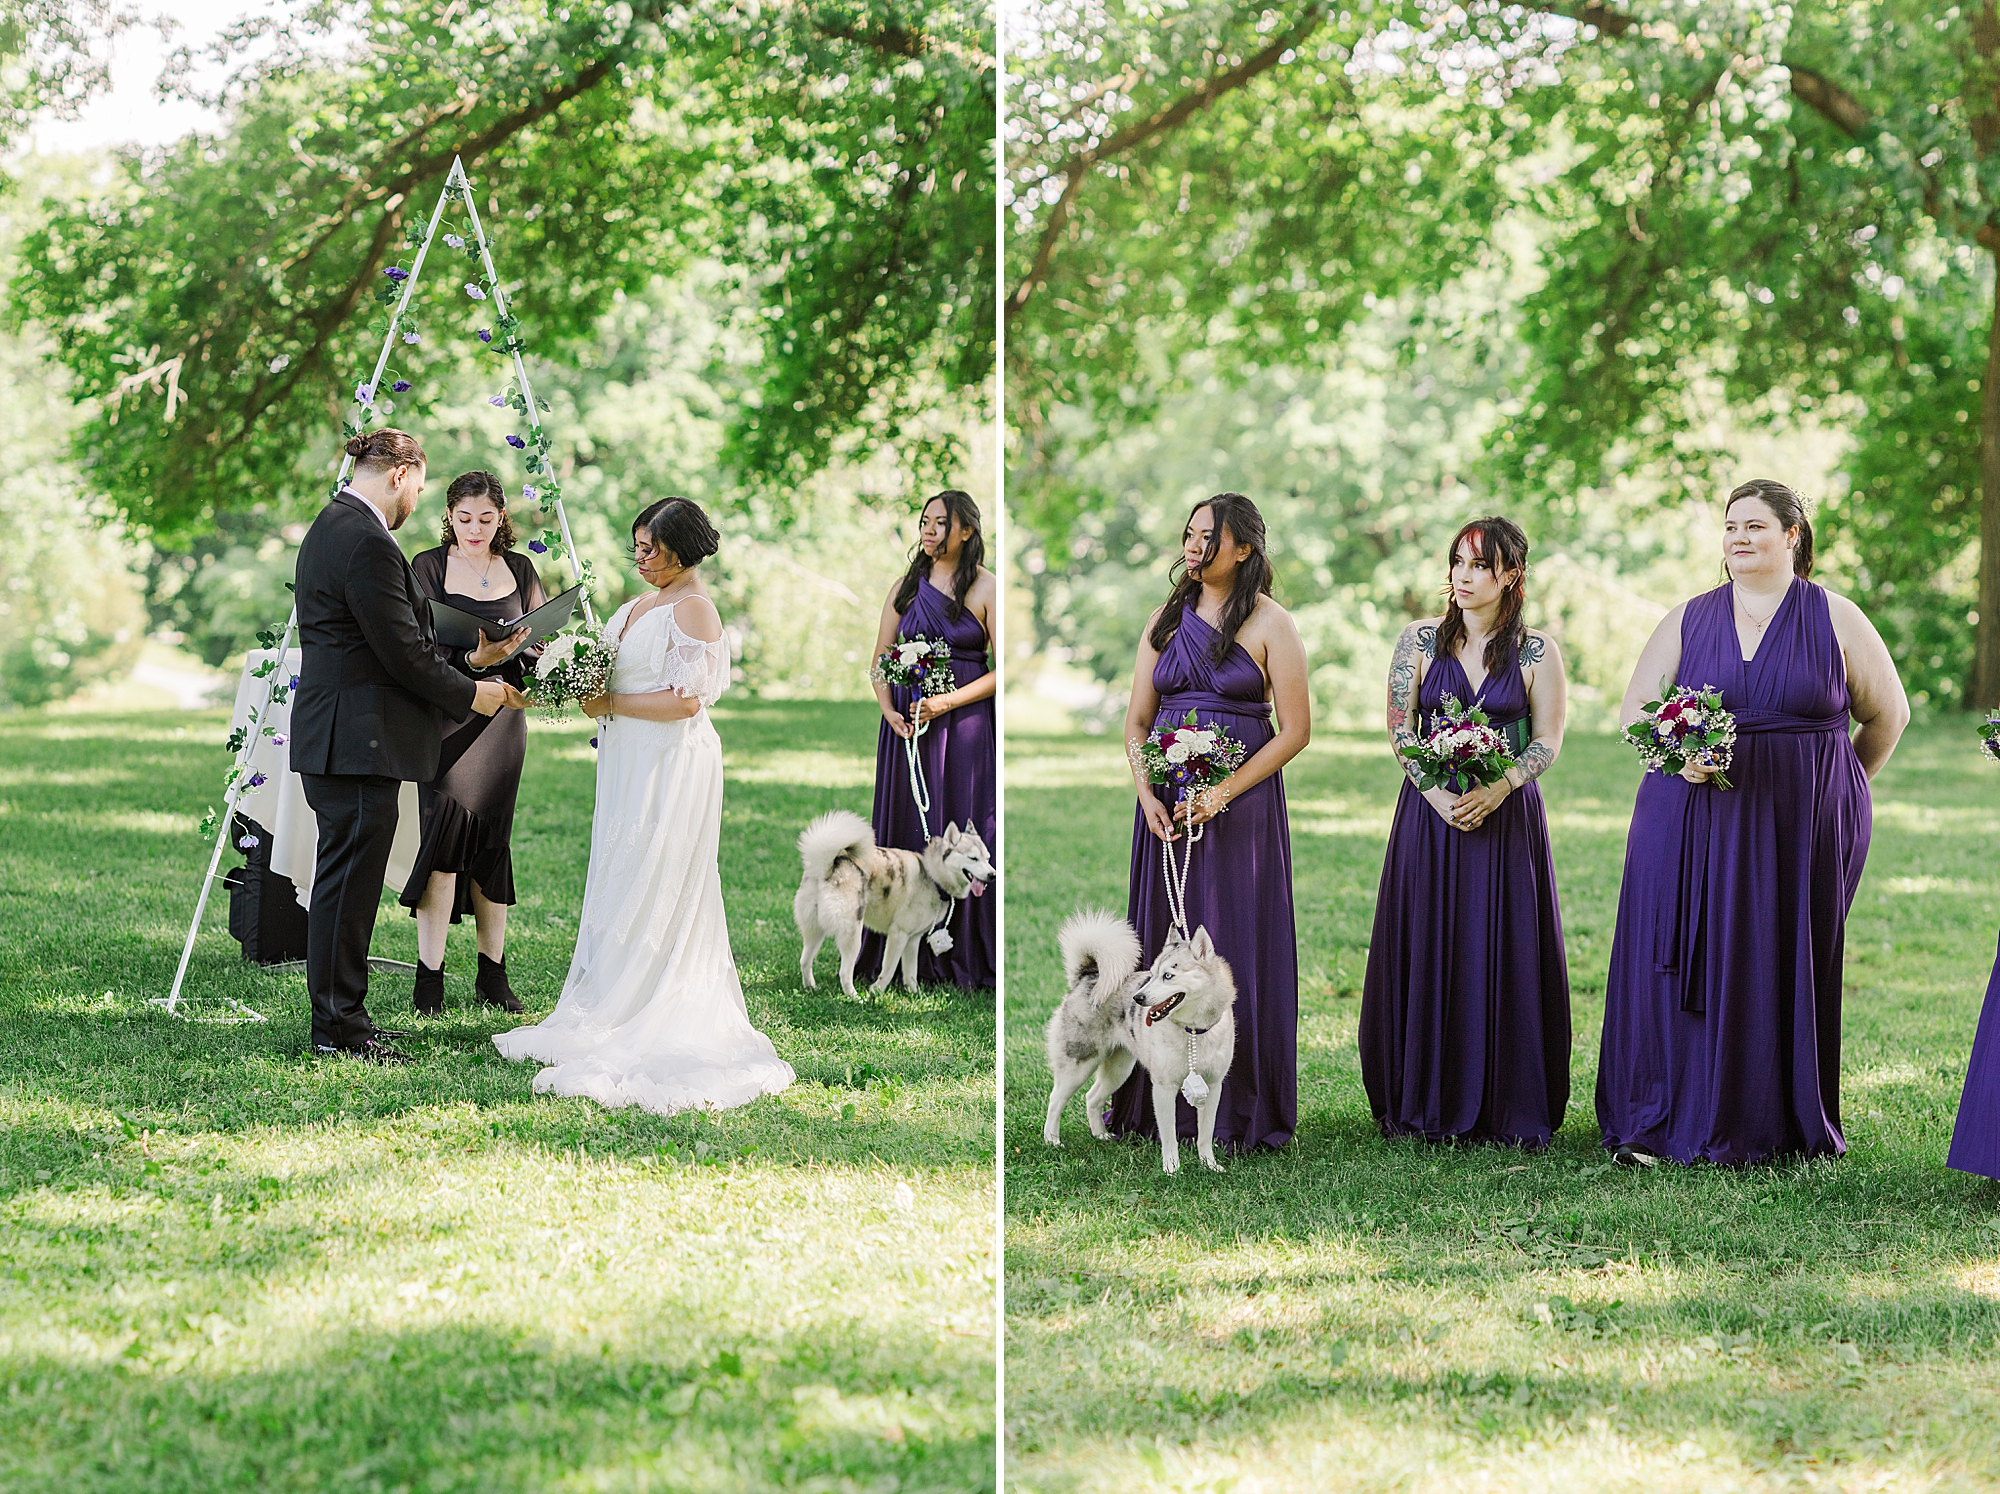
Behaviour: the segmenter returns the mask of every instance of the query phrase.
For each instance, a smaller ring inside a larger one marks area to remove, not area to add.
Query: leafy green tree
[[[333,468],[340,411],[370,371],[386,315],[376,293],[408,258],[455,155],[468,163],[528,345],[545,355],[584,341],[612,301],[703,254],[732,261],[754,282],[761,308],[760,373],[731,426],[730,457],[744,472],[781,491],[832,456],[895,443],[914,406],[944,389],[976,398],[991,371],[993,73],[986,15],[941,4],[917,13],[877,0],[739,7],[717,0],[671,8],[661,0],[554,9],[521,0],[467,8],[373,0],[352,60],[328,64],[295,35],[230,88],[231,126],[220,139],[190,138],[158,158],[131,157],[101,197],[50,211],[14,281],[13,317],[45,326],[95,409],[78,442],[95,482],[130,516],[167,542],[198,534],[228,510],[319,495]],[[421,341],[399,347],[405,420],[418,422],[454,367],[504,344],[475,342],[480,309],[428,271],[415,326]],[[904,455],[940,464],[947,444]]]
[[[1150,12],[1101,33],[1050,23],[1026,51],[1023,120],[1010,141],[1010,374],[1028,392],[1018,405],[1027,461],[1066,428],[1059,408],[1144,417],[1190,348],[1218,349],[1234,376],[1320,355],[1369,298],[1457,275],[1508,224],[1534,224],[1545,278],[1519,325],[1533,360],[1518,388],[1518,413],[1494,430],[1488,480],[1574,517],[1598,502],[1615,475],[1647,468],[1679,492],[1712,495],[1724,474],[1706,419],[1716,400],[1778,426],[1808,419],[1852,434],[1846,486],[1823,503],[1824,541],[1842,556],[1918,692],[1977,705],[2000,704],[2000,343],[1993,255],[2000,250],[2000,19],[1991,0],[1963,7],[1890,0],[1676,5],[1301,7]],[[1048,483],[1030,517],[1054,533],[1097,496]]]

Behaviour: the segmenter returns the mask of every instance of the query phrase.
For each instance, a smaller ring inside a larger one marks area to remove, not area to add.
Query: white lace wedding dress
[[[699,695],[703,708],[690,718],[668,723],[619,716],[600,722],[595,805],[585,894],[572,964],[558,1006],[543,1022],[497,1034],[493,1041],[509,1059],[535,1058],[549,1065],[532,1082],[535,1092],[585,1096],[609,1107],[636,1105],[660,1113],[738,1106],[791,1085],[795,1073],[750,1021],[730,946],[718,867],[723,784],[722,746],[706,712],[728,684],[727,643],[696,640],[677,627],[672,604],[653,606],[625,631],[634,603],[626,603],[607,624],[605,637],[618,641],[612,692],[643,693],[671,689]]]

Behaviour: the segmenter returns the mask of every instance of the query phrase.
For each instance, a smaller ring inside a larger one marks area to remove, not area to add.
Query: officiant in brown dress
[[[526,713],[511,710],[491,717],[475,715],[446,730],[437,777],[419,787],[422,844],[400,901],[413,909],[418,923],[419,960],[412,1001],[418,1015],[439,1016],[444,1006],[443,968],[449,927],[470,913],[475,921],[478,962],[475,989],[480,1000],[513,1013],[523,1010],[509,984],[505,967],[506,910],[516,901],[510,839],[526,746]],[[532,664],[532,651],[510,657],[527,635],[524,629],[509,637],[498,628],[545,602],[544,589],[528,557],[515,552],[502,483],[488,471],[464,472],[449,485],[440,546],[413,557],[411,570],[425,595],[495,624],[477,649],[440,649],[447,663],[474,680],[493,678],[521,687]]]

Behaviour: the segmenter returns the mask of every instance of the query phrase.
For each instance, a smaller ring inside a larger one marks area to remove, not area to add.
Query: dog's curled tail
[[[1081,978],[1091,978],[1098,990],[1121,985],[1141,966],[1142,949],[1136,933],[1125,919],[1106,912],[1091,910],[1074,914],[1062,925],[1058,937],[1067,985],[1074,986]]]
[[[798,846],[806,878],[825,880],[840,857],[875,847],[875,841],[871,825],[853,812],[832,811],[813,820],[799,835]]]

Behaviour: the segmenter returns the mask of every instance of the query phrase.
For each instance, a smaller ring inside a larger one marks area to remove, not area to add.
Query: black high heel
[[[504,953],[498,961],[489,958],[482,953],[478,954],[478,972],[475,983],[475,991],[481,1001],[511,1013],[518,1013],[524,1010],[523,1005],[513,992],[507,978]]]

